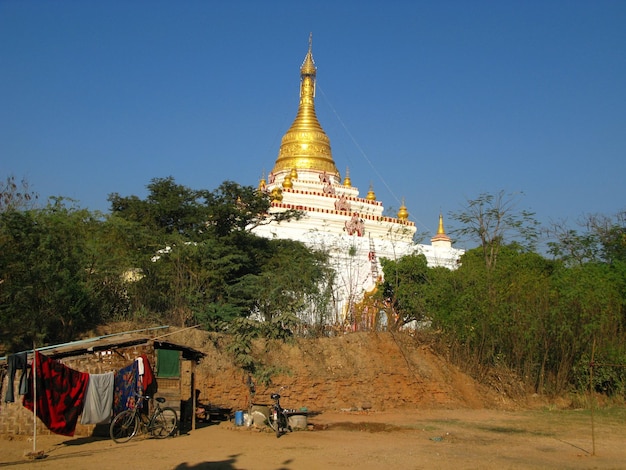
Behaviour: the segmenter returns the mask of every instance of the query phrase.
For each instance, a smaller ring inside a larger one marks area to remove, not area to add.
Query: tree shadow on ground
[[[233,470],[236,468],[235,465],[237,458],[240,454],[232,455],[227,459],[219,461],[211,462],[202,462],[197,464],[191,465],[184,463],[178,465],[172,470]],[[292,460],[287,460],[279,467],[275,470],[289,470],[288,465],[292,463]]]
[[[235,465],[238,455],[231,455],[228,459],[219,461],[209,462],[203,462],[196,464],[190,465],[186,463],[181,463],[172,470],[225,470],[236,469]]]

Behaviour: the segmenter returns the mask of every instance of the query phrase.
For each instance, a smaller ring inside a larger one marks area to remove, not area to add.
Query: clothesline
[[[54,359],[49,358],[35,349],[31,366],[22,369],[22,374],[31,373],[26,379],[23,374],[19,384],[25,383],[26,387],[20,386],[19,393],[23,395],[22,404],[37,416],[51,432],[72,437],[80,415],[82,424],[96,424],[108,421],[115,414],[134,406],[137,392],[152,396],[157,390],[157,381],[147,356],[143,354],[137,358],[129,365],[116,371],[103,374],[91,374],[75,370]],[[14,401],[14,374],[10,375],[5,402]]]

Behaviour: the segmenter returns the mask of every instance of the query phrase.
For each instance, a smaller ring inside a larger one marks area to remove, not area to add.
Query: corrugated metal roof
[[[153,339],[148,336],[129,332],[77,341],[54,346],[48,346],[39,350],[44,354],[50,358],[57,359],[82,355],[100,351],[125,348],[134,346],[147,344],[153,342],[156,349],[168,349],[181,351],[184,359],[198,361],[206,354],[192,347],[158,339]],[[5,360],[7,358],[0,358],[0,361]],[[32,354],[31,350],[28,354]]]

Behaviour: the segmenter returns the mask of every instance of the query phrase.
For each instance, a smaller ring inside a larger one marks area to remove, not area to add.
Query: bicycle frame
[[[270,426],[276,433],[277,438],[286,432],[291,430],[289,423],[287,413],[286,415],[285,410],[280,403],[281,394],[277,393],[271,394],[271,398],[274,402],[271,407],[269,419],[268,419]],[[283,387],[279,390],[281,390],[285,387]]]
[[[161,408],[160,404],[165,403],[165,399],[161,397],[156,397],[152,412],[148,416],[143,410],[143,403],[148,401],[151,397],[136,394],[137,400],[134,407],[122,412],[112,419],[110,427],[110,434],[112,439],[118,443],[126,442],[133,438],[138,432],[145,433],[149,433],[156,438],[164,438],[173,435],[176,430],[178,424],[178,420],[176,411],[169,407]]]

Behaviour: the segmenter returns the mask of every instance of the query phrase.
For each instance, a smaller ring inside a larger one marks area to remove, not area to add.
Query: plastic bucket
[[[235,425],[238,426],[243,426],[244,422],[244,412],[240,410],[235,412]]]
[[[288,417],[288,423],[292,430],[307,430],[308,425],[307,414],[293,414]]]

